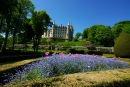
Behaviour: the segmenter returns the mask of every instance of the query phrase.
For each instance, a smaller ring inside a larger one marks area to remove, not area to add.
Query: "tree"
[[[100,43],[100,45],[109,46],[113,46],[114,45],[114,41],[113,38],[114,40],[113,36],[110,26],[99,25],[96,30],[95,39],[95,41]]]
[[[127,21],[122,21],[115,24],[114,25],[112,28],[112,32],[114,36],[115,41],[116,40],[121,32],[124,31],[128,33],[129,35],[130,33],[130,21],[129,20]]]
[[[75,36],[76,39],[78,39],[82,36],[81,32],[77,32]]]
[[[24,20],[23,27],[23,31],[22,32],[18,34],[18,38],[20,38],[20,43],[25,44],[26,44],[30,41],[31,41],[34,35],[35,35],[31,24],[30,23],[31,19],[27,18],[29,19]]]
[[[3,15],[0,14],[0,33],[4,33],[4,29],[6,28],[6,21]]]
[[[2,45],[4,38],[0,33],[0,51],[2,46]]]
[[[34,10],[34,6],[30,0],[19,0],[18,4],[14,12],[13,13],[13,18],[12,16],[13,20],[13,24],[14,24],[12,31],[13,37],[13,44],[12,49],[14,49],[15,39],[16,34],[21,33],[22,29],[26,27],[23,27],[23,22],[26,21],[27,17],[29,17],[30,13],[32,13]]]
[[[0,33],[0,43],[3,43],[4,38]]]
[[[6,21],[7,27],[5,29],[5,37],[4,44],[2,49],[5,50],[6,49],[8,34],[9,36],[9,32],[11,28],[11,20],[12,22],[11,18],[13,14],[13,10],[14,11],[16,6],[17,6],[18,3],[17,0],[0,0],[0,14],[3,15]]]
[[[110,46],[114,45],[113,44],[113,37],[110,26],[98,25],[93,25],[93,26],[89,28],[88,33],[88,40],[95,44],[96,45]]]
[[[85,28],[82,34],[82,39],[87,39],[88,37],[88,29],[90,28],[86,28],[86,30]]]
[[[35,46],[34,50],[35,48],[38,53],[38,47],[41,37],[44,32],[45,31],[46,31],[48,26],[49,26],[51,22],[50,23],[51,18],[49,16],[46,12],[47,11],[34,11],[31,17],[31,22],[30,22],[32,26],[32,27],[37,39],[36,42],[37,40],[36,48]]]
[[[95,42],[95,38],[96,30],[98,26],[99,25],[95,25],[91,26],[88,30],[88,40],[93,43]]]

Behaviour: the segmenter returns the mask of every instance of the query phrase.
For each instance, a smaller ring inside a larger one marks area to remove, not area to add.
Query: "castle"
[[[74,31],[73,27],[69,22],[67,26],[64,26],[60,25],[62,26],[58,26],[55,24],[55,20],[52,25],[51,29],[47,29],[46,33],[45,31],[44,34],[43,33],[42,38],[56,38],[65,39],[67,41],[71,41],[73,39],[73,35]]]

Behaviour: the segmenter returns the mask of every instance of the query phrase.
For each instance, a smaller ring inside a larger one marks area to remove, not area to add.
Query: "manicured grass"
[[[0,72],[5,70],[13,68],[26,64],[37,60],[41,58],[32,58],[34,59],[29,59],[15,62],[8,62],[0,63]]]
[[[102,55],[108,58],[112,58],[116,56],[113,54],[104,54]]]
[[[97,72],[99,71],[93,72],[86,72],[82,73],[68,74],[69,75],[55,77],[43,79],[39,80],[27,81],[19,83],[6,84],[4,87],[129,87],[130,83],[130,69],[126,69],[122,70],[123,69],[119,70],[111,70],[103,71]]]

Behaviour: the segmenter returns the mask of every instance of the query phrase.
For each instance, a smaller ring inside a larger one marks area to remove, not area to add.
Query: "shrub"
[[[88,44],[87,46],[88,50],[96,50],[96,47],[92,44]]]
[[[112,50],[106,49],[102,49],[101,47],[100,51],[104,54],[114,54],[114,52],[110,51]]]
[[[130,37],[127,33],[123,31],[124,32],[121,32],[115,43],[114,48],[114,53],[116,57],[121,57],[125,58],[127,58],[125,57],[130,58]]]
[[[69,48],[66,50],[66,53],[75,53],[75,49]]]
[[[84,54],[84,50],[79,50],[78,48],[78,50],[70,48],[69,47],[66,51],[66,53],[79,54]]]
[[[102,55],[104,54],[100,51],[92,50],[85,50],[84,53],[87,54],[94,55],[92,54],[97,55]]]
[[[82,50],[78,49],[77,51],[76,49],[76,53],[80,54],[84,54],[84,50]]]

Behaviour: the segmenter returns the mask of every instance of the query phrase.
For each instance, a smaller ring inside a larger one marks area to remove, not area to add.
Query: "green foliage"
[[[0,44],[2,44],[4,39],[4,38],[0,33]]]
[[[1,49],[5,50],[6,48],[7,43],[7,39],[9,35],[10,31],[12,27],[11,23],[12,25],[12,19],[13,13],[15,10],[15,9],[17,6],[18,5],[17,0],[11,0],[13,1],[7,0],[1,0],[0,3],[0,7],[1,11],[0,9],[0,14],[3,16],[6,21],[5,20],[6,26],[6,28],[3,28],[4,33],[5,31],[5,36],[3,48]]]
[[[77,54],[75,53],[79,54],[84,54],[84,50],[79,50],[71,48],[69,48],[66,50],[66,54],[67,53]]]
[[[98,42],[98,45],[108,46],[112,46],[113,44],[113,37],[110,26],[98,25],[94,25],[88,29],[88,40],[95,44],[96,42],[96,46]]]
[[[87,46],[88,50],[96,50],[96,47],[92,44],[88,44]]]
[[[30,19],[26,19],[25,21],[24,19],[23,27],[24,29],[22,30],[24,31],[18,34],[19,42],[19,43],[23,44],[27,44],[30,40],[31,41],[34,35],[34,32],[32,26],[29,22],[32,21]]]
[[[46,12],[47,11],[42,11],[44,10],[40,11],[34,11],[31,17],[31,22],[30,22],[33,28],[33,32],[34,31],[36,36],[40,39],[44,31],[46,31],[46,30],[50,23],[51,18],[49,16]]]
[[[38,51],[38,47],[42,34],[46,31],[48,26],[50,26],[51,21],[50,23],[51,18],[49,16],[46,12],[47,11],[42,11],[44,10],[40,11],[34,11],[31,17],[31,22],[30,23],[32,26],[34,33],[35,34],[37,38],[36,41],[37,41],[36,45],[34,49],[35,52],[35,49],[37,53]]]
[[[54,37],[54,41],[57,43],[58,42],[65,42],[65,39],[55,38]]]
[[[73,38],[74,43],[75,42],[78,42],[78,38]]]
[[[87,39],[88,37],[88,32],[89,28],[88,28],[84,29],[84,30],[82,34],[82,39]]]
[[[73,53],[75,50],[76,49],[68,48],[66,51],[66,53]]]
[[[77,32],[75,36],[76,39],[78,39],[82,36],[81,32]]]
[[[126,21],[122,21],[115,24],[114,25],[112,28],[112,32],[114,36],[115,41],[116,40],[121,32],[124,31],[128,33],[129,35],[130,33],[130,20]]]
[[[34,11],[34,6],[31,2],[30,0],[10,0],[12,1],[8,0],[3,0],[5,1],[0,1],[0,6],[1,12],[0,10],[0,15],[2,15],[2,32],[5,33],[5,37],[4,41],[3,50],[7,49],[6,48],[7,42],[7,38],[8,40],[9,35],[13,35],[13,42],[12,40],[13,44],[13,48],[12,49],[14,48],[15,40],[16,33],[17,34],[23,32],[23,30],[21,29],[23,29],[22,25],[24,20],[28,18],[26,17],[29,17],[29,15],[32,11],[33,9]]]
[[[73,41],[69,42],[63,42],[57,43],[61,46],[83,46],[81,45],[86,44],[86,41],[78,41],[76,42]]]
[[[115,53],[110,51],[112,50],[107,49],[102,49],[101,47],[100,51],[106,54],[113,54]]]
[[[47,42],[47,38],[41,38],[40,43],[40,44],[45,45],[49,44]]]
[[[98,51],[94,50],[82,50],[70,48],[69,47],[66,51],[66,53],[70,53],[74,54],[78,53],[76,54],[84,54],[97,55],[103,55],[103,52]]]
[[[116,41],[114,47],[114,52],[115,56],[120,57],[125,57],[130,58],[130,35],[125,32],[122,31]]]
[[[97,55],[103,55],[103,52],[98,51],[94,50],[84,50],[84,54]]]

